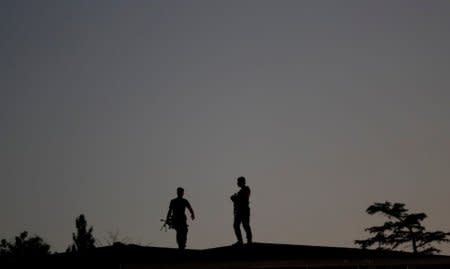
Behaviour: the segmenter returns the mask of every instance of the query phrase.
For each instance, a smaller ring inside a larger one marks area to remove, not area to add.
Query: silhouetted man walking
[[[180,187],[177,190],[177,198],[171,200],[169,208],[166,219],[166,224],[168,221],[172,228],[176,230],[176,238],[179,249],[185,249],[186,247],[188,228],[187,222],[187,218],[185,212],[186,207],[190,211],[191,219],[194,220],[195,218],[194,212],[188,200],[183,198],[184,194],[184,189]]]
[[[247,241],[249,244],[252,243],[252,233],[250,225],[250,209],[249,204],[250,192],[250,188],[246,185],[246,181],[245,177],[239,177],[237,180],[237,184],[241,189],[236,193],[231,196],[231,200],[233,201],[234,207],[234,222],[233,227],[238,241],[234,245],[243,245],[243,241],[240,226],[241,222],[246,233]]]

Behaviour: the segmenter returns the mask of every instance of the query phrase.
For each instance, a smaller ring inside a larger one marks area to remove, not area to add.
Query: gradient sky
[[[450,15],[450,1],[75,1],[0,1],[0,238],[11,238],[24,230],[42,237],[51,244],[53,251],[62,251],[70,244],[76,216],[84,213],[100,245],[108,243],[109,233],[118,233],[120,240],[145,245],[176,247],[174,232],[160,232],[160,218],[164,217],[178,186],[183,186],[198,218],[190,224],[188,248],[206,248],[234,243],[230,195],[237,191],[236,176],[246,176],[251,190],[252,224],[256,241],[280,243],[354,247],[353,240],[367,237],[363,228],[380,223],[385,219],[366,215],[365,210],[372,202],[403,202],[414,212],[426,212],[429,217],[424,223],[429,229],[450,230]],[[450,246],[444,246],[445,254],[450,254]]]

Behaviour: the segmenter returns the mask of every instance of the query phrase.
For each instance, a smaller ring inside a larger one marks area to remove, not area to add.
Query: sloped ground
[[[104,268],[129,268],[137,269],[152,268],[179,269],[186,268],[215,269],[228,268],[235,269],[252,268],[256,269],[275,268],[406,268],[450,268],[450,257],[431,255],[414,255],[410,253],[386,251],[364,250],[348,248],[322,247],[309,246],[256,243],[239,247],[229,246],[203,250],[181,250],[167,248],[145,247],[134,245],[126,245],[118,244],[111,247],[101,247],[84,254],[56,254],[36,262],[43,263],[48,267],[67,268],[80,268],[95,265]]]

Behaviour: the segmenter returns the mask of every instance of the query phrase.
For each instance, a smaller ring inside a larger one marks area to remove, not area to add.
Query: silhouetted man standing
[[[250,209],[249,204],[250,192],[250,188],[246,185],[246,181],[245,177],[239,177],[237,180],[237,184],[241,189],[236,193],[231,196],[231,200],[233,201],[234,207],[234,222],[233,227],[238,241],[234,245],[243,245],[243,241],[240,226],[241,222],[246,233],[247,241],[249,244],[252,243],[252,233],[250,225]]]
[[[186,247],[188,227],[187,222],[187,218],[185,212],[186,207],[190,211],[191,219],[194,220],[195,218],[194,212],[188,200],[183,198],[184,194],[184,189],[180,187],[177,190],[177,198],[171,200],[169,208],[166,219],[166,224],[170,219],[170,224],[172,228],[176,230],[176,238],[179,249],[185,249]]]

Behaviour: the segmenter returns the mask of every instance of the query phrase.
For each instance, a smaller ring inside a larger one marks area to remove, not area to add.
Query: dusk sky
[[[25,230],[43,237],[55,251],[64,251],[72,241],[76,217],[84,213],[100,245],[107,244],[111,232],[127,243],[176,248],[175,231],[160,232],[160,219],[165,217],[170,200],[176,196],[176,188],[182,186],[198,217],[189,223],[188,248],[202,249],[234,243],[232,203],[229,198],[237,190],[236,177],[245,176],[251,189],[251,221],[255,242],[354,247],[353,240],[367,238],[364,228],[382,223],[384,218],[366,215],[365,209],[374,202],[402,202],[413,212],[425,212],[428,216],[423,225],[432,230],[450,231],[450,1],[86,1],[2,1],[0,8],[0,237],[9,239]],[[450,255],[450,245],[442,246],[443,254]]]

